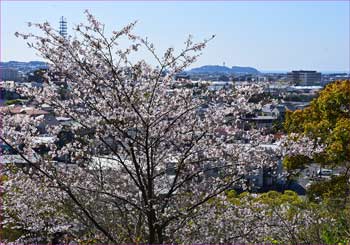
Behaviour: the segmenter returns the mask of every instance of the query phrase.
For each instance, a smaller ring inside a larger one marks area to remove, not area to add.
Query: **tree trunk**
[[[155,212],[153,209],[149,212],[148,217],[148,222],[149,234],[148,243],[151,244],[162,244],[163,242],[163,230],[164,230],[157,222]]]
[[[157,229],[156,227],[157,232],[158,242],[159,244],[163,244],[163,228],[158,225],[157,224]]]
[[[156,238],[156,229],[155,224],[156,222],[155,213],[153,209],[151,209],[148,214],[148,220],[149,236],[148,243],[151,244],[155,244],[157,243]]]

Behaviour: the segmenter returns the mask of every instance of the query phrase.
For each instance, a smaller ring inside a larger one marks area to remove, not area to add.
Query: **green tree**
[[[314,182],[308,189],[308,191],[307,195],[311,201],[316,202],[322,201],[326,202],[330,205],[334,205],[338,206],[339,202],[339,200],[343,200],[346,193],[345,193],[347,182],[347,177],[343,175],[341,176],[333,176],[330,180],[322,181],[323,182],[318,181]]]
[[[327,165],[338,165],[349,167],[350,159],[350,80],[346,80],[342,81],[337,81],[326,86],[326,88],[320,92],[319,96],[310,103],[310,106],[302,110],[291,111],[287,111],[284,126],[288,133],[300,133],[308,136],[316,140],[320,140],[326,147],[324,153],[319,156],[317,160]]]
[[[336,81],[328,85],[320,92],[318,97],[313,100],[308,107],[302,110],[291,111],[287,111],[284,126],[288,133],[298,133],[301,135],[305,135],[325,146],[324,151],[314,156],[313,160],[319,163],[323,166],[338,167],[345,168],[342,173],[343,177],[338,178],[334,178],[330,181],[323,182],[323,186],[320,186],[321,183],[314,184],[311,190],[311,196],[314,201],[316,197],[324,198],[326,194],[327,198],[333,197],[339,199],[338,193],[342,193],[345,200],[345,205],[350,192],[349,183],[350,157],[350,80],[344,80],[342,81]],[[312,161],[304,161],[303,157],[299,156],[297,157],[290,157],[284,160],[288,170],[294,170],[302,167]],[[342,180],[340,185],[338,180]]]

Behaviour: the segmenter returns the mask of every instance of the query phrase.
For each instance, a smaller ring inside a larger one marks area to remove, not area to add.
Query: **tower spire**
[[[62,37],[66,38],[67,36],[67,23],[66,19],[62,16],[59,22],[60,26],[59,24],[59,32]]]

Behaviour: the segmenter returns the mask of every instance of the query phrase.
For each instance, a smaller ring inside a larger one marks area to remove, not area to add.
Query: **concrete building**
[[[317,85],[321,84],[321,73],[314,71],[308,71],[301,70],[297,71],[294,71],[287,73],[287,78],[289,82],[291,82],[296,85],[302,86],[306,86]]]

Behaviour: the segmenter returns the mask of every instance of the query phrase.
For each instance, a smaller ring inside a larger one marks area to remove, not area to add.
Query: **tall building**
[[[321,83],[321,74],[320,72],[312,71],[308,71],[300,70],[298,71],[294,71],[287,73],[287,79],[294,84],[301,86],[305,86],[320,85]]]
[[[0,67],[0,77],[1,81],[17,81],[19,78],[19,74],[17,69],[9,68]]]

